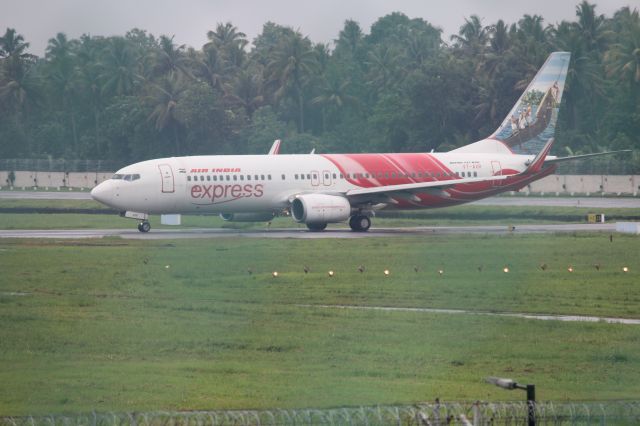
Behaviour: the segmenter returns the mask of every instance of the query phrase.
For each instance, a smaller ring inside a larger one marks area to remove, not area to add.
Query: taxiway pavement
[[[508,226],[494,225],[419,227],[395,228],[373,228],[366,232],[353,232],[346,228],[331,229],[321,232],[311,232],[300,228],[257,230],[241,230],[217,228],[168,229],[153,229],[148,233],[141,233],[134,228],[120,229],[102,229],[0,230],[0,238],[41,238],[64,239],[118,237],[125,239],[141,239],[145,240],[174,239],[251,238],[291,238],[304,239],[347,238],[421,236],[456,234],[515,234],[586,232],[615,232],[615,223],[593,224],[575,224],[535,224],[519,225],[512,229]]]

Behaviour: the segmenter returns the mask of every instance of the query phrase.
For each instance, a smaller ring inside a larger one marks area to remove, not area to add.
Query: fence
[[[125,166],[128,162],[97,160],[75,160],[53,159],[0,159],[0,170],[5,171],[54,172],[112,172]]]
[[[436,426],[449,425],[471,425],[475,426],[494,425],[527,425],[527,403],[500,403],[477,402],[473,403],[440,403],[405,406],[354,407],[330,409],[249,410],[227,411],[98,413],[17,417],[0,417],[0,425],[23,426],[45,425],[54,426],[90,425],[95,426],[127,425],[150,426],[261,425],[426,425]],[[536,421],[538,425],[581,425],[586,424],[613,425],[640,425],[640,401],[611,401],[606,402],[566,403],[543,402],[536,405]]]

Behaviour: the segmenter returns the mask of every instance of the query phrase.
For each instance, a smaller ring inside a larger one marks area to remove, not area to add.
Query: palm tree
[[[314,72],[317,66],[317,59],[314,51],[308,38],[302,36],[299,32],[295,32],[290,36],[284,37],[274,52],[271,60],[266,67],[270,82],[277,83],[276,98],[282,98],[288,93],[292,93],[298,105],[298,129],[300,133],[304,132],[304,89]]]
[[[194,61],[195,75],[202,79],[214,89],[224,93],[226,90],[224,86],[228,79],[228,75],[230,71],[230,67],[224,59],[217,48],[213,46],[208,47],[203,49],[202,53],[196,55],[196,60]]]
[[[26,57],[23,55],[32,56],[24,53],[25,50],[29,47],[29,43],[24,42],[23,36],[16,33],[15,29],[7,28],[4,35],[0,39],[0,58],[5,58],[15,56]]]
[[[22,36],[17,34],[14,29],[7,29],[4,36],[0,37],[0,113],[12,119],[20,134],[25,135],[27,130],[25,117],[30,106],[38,104],[42,97],[41,81],[37,74],[35,65],[36,57],[25,52],[29,45]],[[28,147],[29,137],[23,139],[27,145],[26,152],[30,152]]]
[[[603,51],[608,38],[611,34],[606,29],[605,24],[606,20],[604,15],[596,15],[595,10],[596,4],[590,4],[585,0],[576,7],[576,15],[579,19],[574,25],[581,36],[588,50],[593,51]]]
[[[251,118],[256,109],[264,104],[263,86],[260,73],[254,73],[249,70],[240,70],[236,75],[231,86],[231,90],[225,95],[225,99],[234,105],[241,106],[245,111],[248,117]]]
[[[336,41],[336,50],[348,52],[352,58],[355,58],[357,51],[361,45],[363,40],[363,33],[358,23],[352,20],[346,20],[343,29],[339,32],[339,37]]]
[[[237,68],[241,67],[246,57],[245,47],[249,43],[246,39],[246,34],[238,31],[230,22],[218,24],[215,31],[210,31],[206,34],[209,40],[203,47],[203,51],[213,47],[217,49],[228,63]]]
[[[612,45],[609,50],[605,53],[605,63],[608,77],[615,77],[618,81],[628,81],[632,88],[637,85],[640,85],[640,17],[637,10],[631,13],[627,7],[625,13],[617,16],[621,26],[618,42]]]
[[[185,89],[184,84],[176,74],[163,77],[156,83],[151,83],[151,93],[149,97],[149,101],[153,109],[151,113],[148,117],[148,120],[153,122],[156,130],[160,132],[167,130],[171,131],[174,144],[175,144],[175,155],[181,155],[181,146],[179,132],[181,124],[176,114],[176,109],[179,103],[181,96]]]
[[[393,85],[401,81],[401,69],[397,68],[400,58],[399,52],[385,44],[378,44],[368,53],[368,60],[366,63],[369,69],[367,76],[367,83],[374,88],[374,92],[381,92]]]
[[[159,40],[159,46],[154,53],[153,62],[154,64],[153,69],[154,77],[160,77],[165,76],[181,78],[185,76],[193,78],[190,69],[190,60],[186,53],[186,48],[184,44],[178,46],[173,42],[174,36],[170,37],[162,35]]]
[[[107,45],[102,54],[100,62],[101,76],[102,81],[101,94],[111,96],[115,95],[119,96],[131,94],[134,88],[136,80],[140,78],[136,71],[136,56],[131,44],[127,39],[120,37],[113,37],[108,40]]]
[[[348,93],[350,82],[349,80],[344,80],[332,75],[323,79],[323,83],[321,89],[321,94],[312,99],[311,103],[314,104],[320,105],[322,109],[322,127],[323,133],[326,129],[326,120],[327,110],[332,111],[338,111],[347,106],[358,107],[358,99]]]
[[[472,15],[469,19],[465,18],[465,23],[460,28],[458,35],[452,35],[450,40],[454,41],[454,45],[463,51],[463,52],[474,56],[483,52],[487,45],[489,40],[489,36],[488,27],[483,26],[481,19],[476,15]]]
[[[53,95],[52,99],[61,101],[60,107],[69,117],[73,142],[73,149],[76,153],[79,147],[78,128],[75,107],[76,96],[79,92],[79,81],[77,78],[77,70],[75,66],[75,50],[78,44],[75,40],[70,41],[64,33],[59,33],[53,38],[49,39],[45,52],[45,57],[48,61],[46,75],[50,82],[50,86],[53,90]]]

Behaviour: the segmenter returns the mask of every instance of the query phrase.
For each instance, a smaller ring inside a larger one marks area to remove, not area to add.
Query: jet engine
[[[322,224],[346,221],[351,215],[351,206],[348,200],[341,196],[322,194],[305,194],[297,197],[293,200],[291,210],[292,215],[295,220],[300,223],[311,224]]]
[[[275,214],[271,212],[249,212],[245,213],[221,213],[220,216],[224,221],[245,222],[267,222],[271,220],[275,217]]]

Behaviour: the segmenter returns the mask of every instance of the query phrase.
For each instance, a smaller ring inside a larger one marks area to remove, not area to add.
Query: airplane
[[[329,223],[347,222],[353,231],[367,231],[376,212],[383,209],[415,209],[453,206],[492,196],[507,191],[515,191],[554,172],[558,163],[598,155],[611,154],[619,151],[564,157],[550,156],[558,114],[571,54],[567,52],[553,52],[548,58],[496,131],[484,139],[444,153],[372,153],[350,154],[280,154],[280,140],[276,141],[267,155],[223,155],[175,157],[149,160],[126,166],[91,191],[92,198],[121,212],[121,216],[138,220],[138,231],[150,231],[149,214],[219,214],[227,221],[266,222],[281,214],[290,215],[296,222],[305,224],[310,231],[323,231]]]

